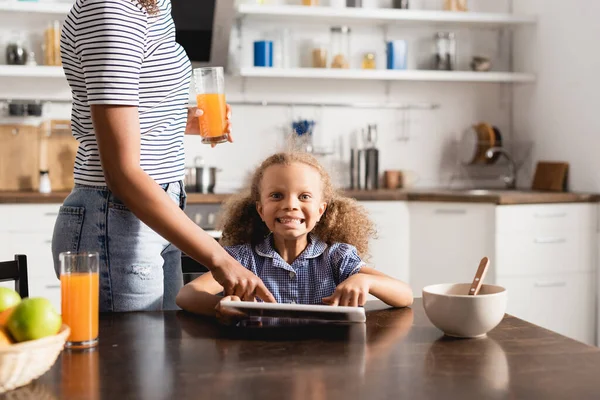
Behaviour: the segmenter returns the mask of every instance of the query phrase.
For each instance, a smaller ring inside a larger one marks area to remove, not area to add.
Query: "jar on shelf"
[[[28,53],[27,49],[24,44],[23,34],[16,34],[16,32],[8,43],[6,47],[6,63],[9,65],[25,65],[28,59]]]
[[[468,9],[467,0],[444,0],[444,10],[447,11],[460,11],[464,12],[468,11]]]
[[[346,69],[350,68],[350,28],[346,26],[337,26],[331,28],[331,68],[337,68]]]
[[[319,0],[302,0],[302,4],[306,6],[318,6],[319,4]]]
[[[450,32],[438,32],[435,36],[435,51],[433,65],[433,69],[438,70],[444,70],[448,71],[455,70],[456,66],[456,45],[455,34]]]
[[[362,69],[376,69],[376,66],[375,53],[370,52],[364,54],[362,62]]]
[[[327,68],[328,60],[328,49],[326,45],[322,43],[318,42],[314,42],[311,50],[312,68]]]

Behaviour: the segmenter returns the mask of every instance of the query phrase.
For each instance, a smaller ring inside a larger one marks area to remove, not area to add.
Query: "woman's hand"
[[[238,311],[232,310],[222,306],[222,301],[241,301],[240,297],[236,296],[226,296],[217,304],[215,308],[216,312],[216,317],[218,321],[226,325],[231,325],[242,319],[246,317],[246,314]]]
[[[334,306],[363,306],[366,302],[369,292],[371,283],[371,279],[369,275],[359,273],[351,276],[337,286],[333,294],[330,296],[323,298],[323,303]]]
[[[199,121],[199,117],[203,115],[203,110],[196,107],[188,107],[188,115],[186,127],[185,134],[196,135],[200,135]],[[228,103],[226,106],[226,131],[228,138],[228,142],[233,142],[231,131],[231,108]],[[217,144],[211,144],[211,147],[213,147]]]
[[[253,301],[258,298],[265,302],[276,302],[275,298],[266,287],[260,278],[250,271],[243,267],[238,262],[228,262],[224,264],[210,268],[213,277],[222,287],[226,296],[234,295],[240,298],[244,301]]]

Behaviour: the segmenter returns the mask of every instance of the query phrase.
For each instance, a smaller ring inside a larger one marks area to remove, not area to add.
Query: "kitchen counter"
[[[113,399],[117,398],[148,399],[250,398],[257,399],[350,399],[361,398],[384,399],[410,398],[417,399],[571,399],[600,397],[600,386],[597,372],[600,368],[600,349],[580,343],[508,315],[487,337],[478,339],[452,339],[446,337],[426,319],[420,298],[410,309],[389,309],[378,301],[366,303],[367,324],[248,328],[220,326],[212,319],[195,316],[181,311],[104,314],[100,316],[100,339],[98,348],[90,352],[62,352],[52,369],[32,384],[12,392],[14,398],[91,399]]]
[[[364,191],[350,190],[343,193],[360,201],[421,201],[454,202],[491,203],[501,205],[560,203],[575,203],[600,202],[600,195],[589,193],[572,193],[542,192],[515,190],[514,191],[504,190],[430,189],[413,189],[411,190],[384,190]],[[69,192],[59,192],[48,194],[42,194],[35,192],[0,192],[0,204],[5,203],[27,204],[62,203]],[[221,203],[227,200],[232,194],[212,194],[188,193],[187,204],[210,204]]]

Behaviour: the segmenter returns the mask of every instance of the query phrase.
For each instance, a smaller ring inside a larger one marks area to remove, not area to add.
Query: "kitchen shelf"
[[[23,77],[32,78],[59,78],[66,79],[62,66],[22,66],[4,65],[0,65],[0,78],[19,78]]]
[[[238,18],[254,19],[262,21],[287,22],[303,22],[335,24],[378,24],[385,25],[415,23],[421,26],[425,23],[436,25],[447,25],[470,26],[489,28],[532,25],[537,23],[537,16],[497,13],[457,12],[422,10],[402,10],[386,8],[375,9],[361,8],[338,8],[315,6],[276,6],[243,4],[238,6]]]
[[[240,69],[239,73],[240,77],[318,79],[363,80],[396,81],[449,82],[477,82],[500,83],[527,83],[534,82],[536,78],[534,74],[524,73],[498,72],[445,71],[411,70],[371,70],[347,69],[292,68],[289,69],[250,67]]]
[[[62,17],[66,16],[72,7],[72,3],[62,2],[37,2],[15,1],[0,1],[0,12],[29,13],[44,14],[60,16]]]

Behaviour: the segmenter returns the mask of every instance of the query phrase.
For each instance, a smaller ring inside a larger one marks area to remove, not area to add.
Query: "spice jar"
[[[468,11],[467,0],[445,0],[444,3],[444,10],[447,11],[460,11],[464,12]]]
[[[438,32],[435,37],[436,50],[435,52],[433,69],[440,70],[454,70],[456,67],[456,42],[454,33],[442,32]]]
[[[319,4],[319,0],[302,0],[302,4],[306,6],[318,6]]]
[[[331,27],[331,68],[349,69],[350,65],[349,61],[350,57],[350,28],[346,26]]]
[[[327,68],[328,57],[328,50],[326,46],[320,43],[315,42],[312,49],[312,68]]]
[[[43,46],[44,54],[44,64],[51,66],[61,66],[60,51],[60,42],[61,30],[59,21],[55,21],[50,23],[44,33],[44,42]]]
[[[362,69],[376,69],[375,53],[367,53],[363,56],[362,65]]]

